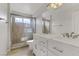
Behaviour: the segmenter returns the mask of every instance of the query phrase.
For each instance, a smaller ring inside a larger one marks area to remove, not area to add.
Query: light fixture
[[[47,7],[50,8],[54,8],[54,9],[58,8],[64,4],[62,3],[49,3]]]

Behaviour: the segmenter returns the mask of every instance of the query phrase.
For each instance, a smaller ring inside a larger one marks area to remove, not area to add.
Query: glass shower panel
[[[32,25],[31,20],[30,18],[23,18],[24,28],[23,37],[29,38],[26,40],[32,39],[33,34],[32,31],[31,23]]]
[[[31,18],[27,18],[15,16],[14,17],[12,20],[13,21],[12,26],[12,42],[13,44],[22,42],[24,39],[24,41],[27,40],[32,39],[32,35],[33,36],[31,24],[33,24],[31,22]]]

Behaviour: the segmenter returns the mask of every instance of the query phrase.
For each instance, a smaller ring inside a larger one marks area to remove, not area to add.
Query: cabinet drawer
[[[39,48],[39,56],[47,56],[47,50],[48,52],[47,48],[43,47]]]
[[[34,38],[33,36],[34,40],[38,40],[38,44],[41,46],[47,47],[47,39],[39,36],[34,36]]]
[[[48,51],[48,56],[57,56],[54,52]]]
[[[56,54],[58,55],[62,55],[63,53],[62,54],[63,50],[61,47],[62,47],[57,41],[53,40],[49,40],[48,43],[48,49],[52,51]],[[59,48],[59,46],[60,46],[60,47]]]
[[[69,44],[63,44],[63,48],[62,46],[63,52],[63,56],[66,56],[64,55],[69,56],[79,56],[79,48]]]
[[[37,41],[39,41],[39,45],[47,48],[47,39],[40,37],[40,40]]]
[[[70,56],[71,55],[72,56],[79,55],[79,48],[75,47],[71,45],[67,44],[57,41],[51,40],[52,41],[48,41],[48,47],[50,50],[55,52],[55,54],[60,55],[66,56]]]

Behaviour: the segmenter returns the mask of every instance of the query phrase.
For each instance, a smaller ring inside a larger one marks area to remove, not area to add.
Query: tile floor
[[[15,49],[14,49],[9,52],[8,55],[9,56],[33,56],[32,50],[28,47],[23,47]]]

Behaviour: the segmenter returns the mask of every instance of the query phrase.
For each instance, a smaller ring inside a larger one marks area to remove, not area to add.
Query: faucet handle
[[[71,32],[70,36],[71,38],[73,34],[76,34],[73,32]]]

